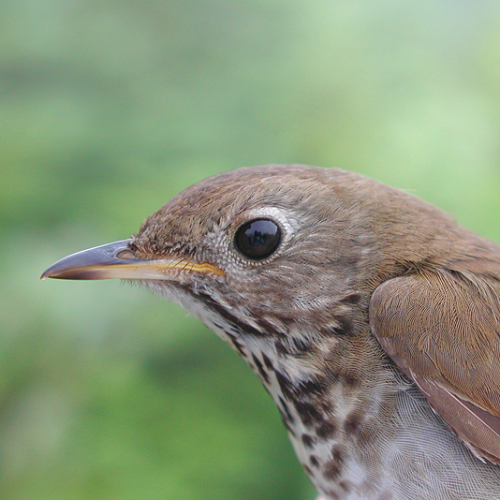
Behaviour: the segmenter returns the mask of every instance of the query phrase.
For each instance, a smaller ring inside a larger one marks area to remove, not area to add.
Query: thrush
[[[135,280],[187,309],[237,351],[254,371],[275,401],[301,464],[324,500],[500,500],[500,255],[500,247],[459,226],[450,216],[413,196],[352,172],[295,165],[271,165],[237,170],[206,179],[180,193],[149,218],[132,238],[79,252],[57,262],[45,271],[42,278]]]

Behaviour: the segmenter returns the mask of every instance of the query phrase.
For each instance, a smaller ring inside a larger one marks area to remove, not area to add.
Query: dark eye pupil
[[[246,257],[253,260],[260,260],[264,259],[273,253],[278,248],[281,238],[281,231],[277,224],[270,220],[264,219],[257,219],[243,224],[237,231],[235,237],[235,247]]]

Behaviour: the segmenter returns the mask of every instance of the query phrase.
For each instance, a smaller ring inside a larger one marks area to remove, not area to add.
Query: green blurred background
[[[160,1],[0,0],[0,43],[1,293],[0,380],[0,498],[8,500],[195,500],[305,500],[315,495],[294,457],[273,404],[241,360],[211,333],[179,309],[140,289],[109,282],[38,281],[40,273],[57,258],[81,249],[129,236],[146,216],[183,188],[207,176],[243,165],[293,162],[340,167],[365,174],[410,191],[454,214],[462,224],[500,242],[500,2],[481,0],[343,0],[164,0]]]

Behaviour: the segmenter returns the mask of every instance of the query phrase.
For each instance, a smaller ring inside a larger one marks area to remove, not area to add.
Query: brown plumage
[[[325,499],[358,499],[483,500],[500,499],[500,458],[500,247],[457,225],[450,217],[419,199],[356,174],[334,169],[275,165],[235,170],[203,181],[182,192],[149,218],[133,238],[73,255],[53,265],[42,276],[72,279],[134,278],[187,308],[243,356],[274,398],[304,468]],[[444,419],[436,418],[429,405]]]

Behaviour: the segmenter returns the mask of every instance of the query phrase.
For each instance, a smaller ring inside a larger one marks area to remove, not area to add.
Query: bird
[[[244,358],[274,400],[298,458],[322,500],[500,500],[500,246],[459,225],[451,216],[414,196],[356,173],[334,168],[275,164],[235,169],[201,181],[181,192],[143,222],[138,232],[124,240],[85,250],[61,259],[44,271],[42,278],[99,280],[115,278],[135,281],[189,311]]]

